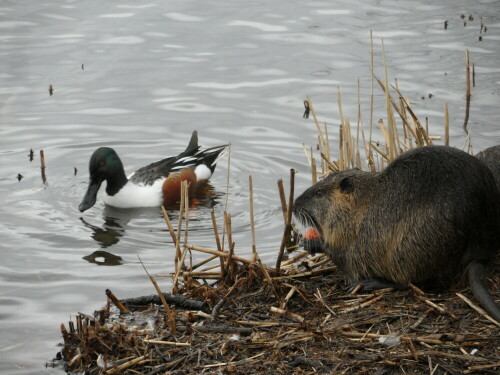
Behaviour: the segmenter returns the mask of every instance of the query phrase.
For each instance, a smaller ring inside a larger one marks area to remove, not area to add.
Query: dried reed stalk
[[[175,232],[175,231],[172,224],[167,212],[164,206],[162,204],[161,208],[163,216],[165,220],[170,234],[174,244],[175,246],[177,242],[177,238]]]
[[[318,133],[319,136],[321,140],[320,144],[325,144],[325,140],[318,121],[314,108],[311,101],[310,100],[309,95],[306,99],[310,112],[313,116],[314,122],[316,126]]]
[[[312,184],[316,184],[318,180],[317,176],[317,172],[316,161],[314,157],[313,157],[311,161],[312,179]]]
[[[470,68],[470,64],[469,51],[470,50],[466,49],[466,109],[464,122],[463,129],[468,136],[469,132],[469,131],[467,127],[469,116],[470,109],[471,93],[471,85]]]
[[[444,103],[444,144],[445,146],[449,146],[449,117],[448,104],[446,103]]]
[[[214,210],[212,208],[211,215],[212,222],[216,244],[218,251],[222,252],[222,246],[220,240],[218,228]],[[219,257],[220,261],[220,265],[222,274],[222,278],[224,278],[224,272],[225,266],[223,257]],[[214,259],[214,256],[210,258]]]
[[[41,172],[42,182],[45,184],[47,182],[45,170],[46,170],[46,167],[44,153],[44,149],[40,150],[40,156],[41,168]]]
[[[286,198],[283,185],[283,181],[280,177],[277,182],[279,194],[281,205],[283,216],[285,226],[286,225],[287,219],[287,207]]]
[[[281,244],[276,263],[276,270],[279,274],[280,271],[281,263],[286,245],[288,242],[291,235],[292,229],[291,223],[292,219],[293,204],[294,196],[294,184],[295,170],[291,168],[290,173],[290,187],[289,200],[287,214],[287,219],[283,235]]]
[[[249,179],[249,200],[250,220],[251,228],[252,248],[252,252],[254,255],[257,253],[256,248],[255,229],[254,216],[253,193],[253,186],[252,177],[250,174]]]
[[[106,292],[106,295],[115,305],[120,311],[122,313],[128,313],[129,311],[116,297],[109,289],[106,289],[105,294]]]
[[[229,253],[224,252],[220,252],[216,250],[209,249],[202,247],[194,245],[189,245],[189,243],[186,247],[191,250],[197,251],[222,257],[241,262],[241,263],[252,264],[252,261],[245,258],[233,255]]]
[[[181,185],[181,198],[179,214],[179,218],[177,238],[178,240],[176,244],[176,259],[178,254],[180,251],[180,242],[182,226],[183,216],[183,211],[185,218],[186,222],[185,227],[185,234],[183,250],[180,257],[178,261],[175,265],[175,276],[172,283],[172,294],[176,294],[178,290],[178,281],[180,272],[185,269],[185,265],[184,261],[188,250],[187,246],[188,224],[188,213],[186,209],[189,203],[187,182],[185,180]]]

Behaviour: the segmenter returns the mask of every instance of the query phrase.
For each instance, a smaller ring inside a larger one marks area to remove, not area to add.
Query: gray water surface
[[[100,198],[94,208],[82,214],[76,209],[87,187],[89,157],[94,149],[105,144],[116,149],[129,173],[151,162],[182,151],[196,128],[202,145],[232,144],[228,208],[231,213],[237,253],[249,254],[251,241],[248,208],[248,176],[253,175],[257,248],[263,259],[273,263],[280,243],[283,223],[276,182],[281,177],[288,187],[289,168],[297,168],[296,191],[300,192],[310,184],[309,169],[301,144],[315,147],[316,133],[313,121],[302,119],[303,101],[309,94],[321,120],[329,123],[332,146],[336,144],[339,120],[336,88],[340,88],[345,117],[357,122],[357,81],[359,77],[364,124],[368,126],[370,94],[370,30],[374,30],[375,74],[383,77],[382,42],[383,38],[391,81],[397,76],[399,85],[422,121],[428,115],[431,133],[442,135],[444,102],[450,106],[451,144],[460,148],[466,143],[462,126],[465,108],[465,51],[468,47],[477,72],[469,123],[475,152],[500,142],[500,1],[492,1],[258,1],[164,1],[158,2],[71,0],[53,2],[19,0],[0,3],[0,239],[0,374],[42,374],[61,373],[43,366],[58,350],[60,324],[79,311],[90,313],[105,303],[104,289],[109,288],[120,298],[155,293],[135,254],[139,254],[151,274],[171,272],[174,248],[159,209],[122,210],[105,208]],[[210,216],[211,205],[222,224],[228,157],[221,160],[211,181],[216,197],[191,213],[190,242],[214,248]],[[375,121],[385,116],[384,96],[376,86]],[[45,150],[47,182],[41,182],[39,150]],[[161,287],[169,291],[170,279],[160,279]],[[488,29],[480,35],[480,17]],[[31,147],[36,157],[31,163],[28,156]],[[55,89],[50,97],[49,84]]]

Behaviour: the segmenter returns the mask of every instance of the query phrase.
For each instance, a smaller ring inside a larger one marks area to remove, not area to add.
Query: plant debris
[[[175,311],[176,334],[172,335],[167,315],[157,296],[121,301],[131,313],[121,313],[109,305],[90,316],[80,313],[69,324],[69,330],[61,324],[64,341],[62,352],[68,372],[91,374],[161,374],[223,373],[234,374],[302,374],[311,373],[374,374],[475,373],[494,374],[500,369],[500,343],[499,326],[473,310],[458,294],[474,299],[468,289],[455,289],[437,294],[428,294],[415,287],[405,291],[383,290],[368,294],[346,294],[342,275],[322,254],[313,256],[300,252],[293,263],[282,265],[280,274],[266,267],[270,280],[264,275],[263,269],[255,264],[237,263],[237,277],[232,285],[222,281],[211,287],[205,279],[186,279],[175,297],[199,307],[181,311],[180,302],[169,301],[170,309]],[[490,289],[496,298],[500,298],[500,262],[497,261]]]

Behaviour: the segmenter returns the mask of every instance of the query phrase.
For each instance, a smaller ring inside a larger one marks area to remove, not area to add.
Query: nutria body
[[[323,241],[325,251],[345,275],[348,282],[356,284],[361,282],[370,290],[390,285],[407,286],[409,282],[426,287],[432,286],[445,287],[455,282],[467,271],[471,288],[477,299],[494,318],[500,321],[500,310],[485,286],[485,276],[496,255],[499,246],[500,226],[500,196],[491,172],[486,165],[471,155],[453,148],[441,146],[429,146],[411,150],[399,156],[383,172],[375,173],[351,170],[331,174],[304,192],[294,203],[294,213],[298,219],[317,228]]]
[[[498,189],[500,190],[500,145],[496,145],[484,150],[477,154],[476,157],[487,165],[492,172],[497,184]]]

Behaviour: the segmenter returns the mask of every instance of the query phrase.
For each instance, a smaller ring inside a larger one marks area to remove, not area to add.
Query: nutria
[[[467,271],[470,286],[476,298],[495,319],[500,321],[500,310],[485,285],[485,277],[496,256],[500,240],[500,197],[492,173],[484,163],[464,152],[450,147],[440,146],[427,146],[411,150],[399,156],[381,173],[365,172],[353,169],[331,174],[308,189],[295,200],[293,211],[296,217],[305,224],[315,227],[323,241],[324,249],[353,286],[362,283],[365,289],[377,289],[390,286],[404,287],[411,283],[427,287],[446,287],[459,279]]]
[[[496,145],[498,146],[493,146],[482,151],[475,156],[487,165],[492,172],[497,184],[498,189],[500,190],[500,145]]]

